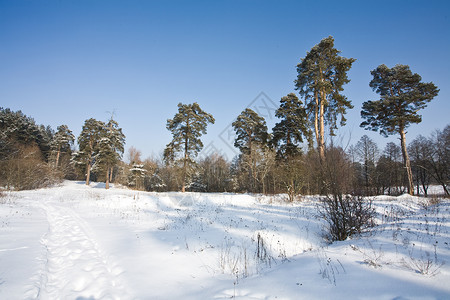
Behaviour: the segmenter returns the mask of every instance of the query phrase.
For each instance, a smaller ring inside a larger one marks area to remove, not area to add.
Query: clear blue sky
[[[223,132],[236,116],[256,98],[255,106],[262,107],[261,91],[277,105],[281,97],[295,90],[296,66],[309,50],[323,38],[332,35],[343,56],[357,59],[349,74],[351,81],[345,88],[344,93],[356,107],[347,114],[348,124],[339,131],[343,144],[354,144],[364,133],[378,142],[382,149],[387,141],[397,141],[395,137],[386,139],[376,133],[360,129],[360,109],[364,101],[379,98],[367,85],[371,79],[370,71],[380,65],[407,64],[427,82],[433,81],[440,89],[440,93],[423,112],[423,123],[409,127],[407,138],[410,142],[418,134],[428,135],[450,123],[450,1],[197,1],[110,1],[76,0],[44,1],[0,0],[0,106],[22,111],[39,123],[55,127],[65,123],[77,136],[86,118],[107,120],[113,111],[127,138],[127,147],[133,146],[142,151],[144,156],[159,155],[171,137],[165,127],[167,119],[177,113],[177,103],[197,103],[216,118],[216,124],[209,127],[204,143],[224,152],[231,158],[232,154]],[[275,119],[268,117],[269,128],[273,126]]]

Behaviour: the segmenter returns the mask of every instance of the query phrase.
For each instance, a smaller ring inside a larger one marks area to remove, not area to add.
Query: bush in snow
[[[345,195],[339,194],[335,194],[330,196],[326,196],[321,199],[319,206],[319,215],[327,222],[327,233],[326,238],[331,241],[342,241],[355,234],[359,233],[363,230],[374,225],[373,219],[375,212],[370,200],[369,201],[360,196]]]
[[[326,238],[331,241],[344,240],[354,234],[359,233],[364,229],[373,225],[374,210],[372,207],[371,202],[360,196],[350,195],[349,194],[353,187],[354,171],[350,160],[348,156],[342,148],[331,146],[326,152],[326,157],[325,161],[321,163],[321,177],[323,181],[323,195],[318,205],[319,215],[327,222],[327,231]]]

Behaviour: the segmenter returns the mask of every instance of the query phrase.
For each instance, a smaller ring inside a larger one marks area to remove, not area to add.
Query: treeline
[[[275,134],[268,135],[267,129],[245,139],[251,142],[252,151],[242,147],[242,153],[229,162],[224,156],[214,153],[192,162],[187,171],[186,190],[201,192],[246,192],[271,194],[286,193],[291,201],[300,194],[322,194],[330,189],[330,182],[338,183],[342,192],[361,195],[399,195],[407,192],[408,179],[405,170],[400,146],[392,142],[388,143],[383,150],[365,134],[355,145],[344,148],[330,144],[325,149],[325,163],[322,163],[316,149],[301,149],[285,143],[276,147]],[[415,190],[415,194],[427,196],[430,184],[441,186],[448,196],[449,165],[450,161],[450,124],[442,130],[437,130],[428,137],[419,136],[408,145],[411,161]],[[140,151],[132,147],[127,155],[128,164],[123,163],[124,175],[121,183],[138,190],[155,191],[179,191],[183,184],[183,163],[179,159],[178,163],[169,163],[163,158],[152,158],[142,159]],[[250,122],[260,128],[265,123],[261,117],[261,124]],[[272,137],[262,141],[261,136]]]
[[[0,108],[0,185],[8,189],[32,189],[52,184],[58,176],[55,172],[51,172],[51,165],[55,163],[57,156],[61,165],[66,165],[70,159],[70,147],[66,148],[60,147],[56,134],[49,126],[37,125],[33,119],[25,115],[20,111],[14,112],[9,109]],[[60,155],[67,150],[67,155]],[[64,131],[65,127],[60,129]],[[68,171],[66,175],[70,176]]]
[[[56,132],[49,126],[37,125],[33,118],[25,116],[21,111],[14,112],[7,108],[0,108],[0,186],[17,190],[32,189],[49,186],[64,179],[86,179],[87,185],[91,179],[96,181],[102,178],[106,183],[106,189],[109,183],[119,172],[117,168],[124,150],[125,138],[116,121],[111,118],[107,123],[93,119],[86,120],[78,140],[78,152],[74,146],[75,138],[71,130],[65,125],[58,126]]]
[[[75,138],[66,125],[59,126],[55,132],[49,126],[37,125],[34,120],[20,112],[14,112],[8,109],[0,108],[0,185],[6,188],[21,189],[32,189],[50,185],[62,179],[114,182],[139,190],[154,191],[176,191],[182,189],[183,182],[187,191],[218,192],[287,193],[291,201],[299,194],[319,194],[323,192],[326,180],[320,176],[322,165],[318,152],[312,147],[306,148],[302,146],[301,123],[291,117],[297,118],[300,100],[293,94],[282,98],[276,114],[281,120],[269,133],[264,119],[251,109],[245,109],[233,124],[236,134],[235,146],[242,152],[230,162],[222,155],[214,153],[196,160],[190,159],[184,172],[184,162],[167,154],[160,158],[143,159],[140,151],[131,146],[125,157],[128,163],[122,160],[125,137],[117,122],[112,119],[105,123],[94,119],[86,120],[77,142],[78,150],[74,147]],[[356,144],[344,149],[331,144],[325,149],[326,157],[331,158],[325,164],[341,182],[347,192],[369,195],[385,194],[398,195],[407,192],[407,179],[400,146],[390,141],[383,150],[365,134]],[[418,136],[408,145],[416,194],[427,196],[429,184],[440,184],[448,196],[448,189],[450,154],[450,124],[442,130],[436,130],[430,137]],[[339,168],[330,166],[338,163]]]
[[[298,64],[295,86],[300,98],[294,92],[282,97],[275,115],[279,120],[269,133],[265,120],[250,108],[244,109],[231,124],[237,135],[233,145],[241,152],[230,162],[218,153],[197,157],[204,147],[200,137],[207,132],[207,126],[215,122],[214,117],[201,109],[198,103],[178,104],[178,111],[166,126],[173,138],[165,147],[162,157],[143,159],[139,150],[131,147],[127,156],[128,164],[123,161],[125,137],[115,119],[104,122],[93,119],[86,120],[77,141],[78,151],[74,146],[75,138],[67,126],[59,126],[55,133],[51,128],[36,125],[34,120],[20,113],[1,108],[0,125],[1,132],[0,141],[1,185],[8,188],[21,189],[42,186],[63,178],[105,182],[107,189],[111,181],[140,190],[157,191],[247,192],[254,193],[286,193],[292,202],[298,194],[311,194],[334,195],[336,201],[341,201],[344,194],[363,195],[386,194],[396,195],[405,192],[427,195],[429,184],[440,184],[448,196],[450,144],[449,126],[429,137],[419,136],[407,146],[406,129],[412,124],[421,122],[420,111],[440,92],[433,83],[424,83],[419,75],[413,72],[405,65],[397,65],[391,68],[381,65],[371,72],[373,78],[368,85],[379,95],[379,99],[364,102],[361,111],[362,127],[368,130],[378,131],[385,136],[396,134],[400,137],[400,146],[390,142],[382,152],[367,135],[346,150],[332,143],[335,130],[346,123],[345,112],[354,107],[342,93],[349,80],[347,74],[356,59],[342,57],[339,50],[334,48],[334,38],[328,37],[312,48]],[[331,139],[326,142],[326,129]]]

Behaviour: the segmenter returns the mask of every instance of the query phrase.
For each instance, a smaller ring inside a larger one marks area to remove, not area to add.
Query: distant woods
[[[382,149],[366,135],[350,147],[344,148],[325,138],[328,134],[331,138],[337,128],[345,125],[347,110],[353,108],[352,102],[343,95],[344,87],[350,80],[347,75],[356,59],[342,57],[339,50],[334,48],[334,38],[327,37],[309,51],[297,66],[297,76],[294,87],[298,94],[292,93],[282,97],[275,113],[278,121],[270,131],[263,117],[249,108],[244,109],[231,125],[236,134],[234,145],[240,153],[230,161],[218,153],[202,155],[203,144],[201,139],[209,124],[214,124],[214,117],[201,109],[198,103],[186,104],[180,103],[172,119],[168,119],[166,126],[173,136],[160,157],[143,158],[140,151],[132,146],[124,154],[125,136],[116,120],[111,119],[104,122],[92,118],[85,121],[80,134],[76,139],[67,125],[61,125],[55,131],[48,126],[38,125],[23,113],[0,108],[0,186],[9,189],[31,189],[49,185],[64,179],[104,182],[107,189],[111,182],[139,190],[152,191],[248,192],[253,193],[286,193],[288,201],[294,201],[298,195],[311,194],[334,195],[326,205],[348,201],[342,195],[366,195],[385,194],[396,195],[407,192],[427,196],[430,184],[439,184],[449,196],[450,160],[450,124],[427,137],[419,136],[407,144],[406,130],[410,125],[421,122],[420,110],[440,92],[433,83],[424,83],[419,75],[414,73],[406,65],[397,65],[391,68],[381,65],[371,72],[373,78],[369,84],[380,99],[363,102],[361,113],[363,128],[379,132],[383,135],[399,134],[401,144],[389,143]]]

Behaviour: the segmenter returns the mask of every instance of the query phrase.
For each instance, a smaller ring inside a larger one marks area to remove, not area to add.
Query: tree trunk
[[[186,187],[186,177],[187,169],[188,151],[188,140],[186,137],[185,142],[185,147],[183,164],[182,181],[182,187],[181,192],[183,192],[184,194]]]
[[[317,145],[321,162],[325,161],[324,160],[324,154],[323,149],[321,146],[320,132],[321,130],[320,125],[319,114],[320,106],[319,95],[318,91],[315,91],[315,102],[314,121],[314,127]]]
[[[323,112],[324,107],[323,102],[319,97],[319,92],[315,90],[315,96],[314,127],[315,133],[318,150],[321,163],[325,162],[324,131],[324,110]]]
[[[92,159],[93,143],[91,138],[89,141],[89,151],[90,151],[88,155],[88,159],[87,168],[86,173],[87,171],[86,181],[86,185],[89,185],[90,178],[91,166]]]
[[[248,175],[248,184],[249,192],[253,193],[254,191],[254,177],[253,173],[254,167],[253,161],[252,142],[251,133],[247,133],[249,137],[248,143],[247,143],[249,151],[249,161],[248,166],[249,170]]]
[[[59,145],[58,150],[56,155],[55,168],[58,168],[59,160],[60,158],[61,148]]]
[[[113,178],[113,169],[115,168],[111,167],[109,173],[109,182],[112,182]]]
[[[325,160],[325,145],[324,134],[325,130],[324,121],[324,104],[326,95],[324,90],[323,92],[322,90],[322,96],[320,101],[319,120],[319,130],[320,136],[319,145],[319,154],[322,162],[326,161]]]
[[[109,167],[107,167],[106,170],[106,176],[105,189],[109,189]]]
[[[406,170],[408,182],[407,190],[410,195],[414,195],[414,186],[412,173],[411,168],[410,160],[407,152],[406,143],[406,139],[405,135],[404,128],[400,128],[401,144],[402,153],[403,157],[404,165]]]
[[[86,185],[89,185],[90,177],[91,168],[90,161],[89,161],[87,165],[86,176]]]

